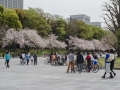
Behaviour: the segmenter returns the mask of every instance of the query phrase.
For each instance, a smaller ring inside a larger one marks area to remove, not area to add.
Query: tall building
[[[101,22],[91,22],[91,25],[98,27],[101,27]]]
[[[18,8],[23,9],[23,0],[0,0],[0,5],[1,5],[7,8]]]
[[[81,15],[70,15],[70,20],[81,20],[85,22],[86,24],[90,24],[90,17],[84,14],[79,14]]]

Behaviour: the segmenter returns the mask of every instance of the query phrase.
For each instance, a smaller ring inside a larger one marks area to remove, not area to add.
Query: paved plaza
[[[26,66],[28,65],[19,65],[19,58],[11,59],[10,64],[10,68],[8,69],[6,68],[4,62],[6,62],[2,59],[0,59],[0,90],[120,90],[120,84],[119,86],[120,80],[120,72],[116,70],[117,75],[115,78],[111,79],[107,78],[109,77],[109,73],[106,77],[106,79],[102,79],[101,76],[103,75],[104,71],[105,70],[101,70],[97,73],[83,73],[79,74],[78,72],[74,74],[75,73],[66,73],[67,66],[57,66],[45,65],[44,63],[44,59],[46,58],[40,58],[42,57],[38,58],[38,65],[36,66],[28,64],[30,65]]]

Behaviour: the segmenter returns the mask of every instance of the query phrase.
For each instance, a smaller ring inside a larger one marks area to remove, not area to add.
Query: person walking
[[[11,67],[9,65],[10,56],[8,52],[7,52],[5,57],[6,63],[7,64],[6,68],[7,68]]]
[[[77,57],[77,61],[79,73],[81,73],[82,69],[82,67],[84,60],[83,55],[79,52],[78,51]]]
[[[25,59],[25,53],[24,52],[20,55],[22,55],[22,63]]]
[[[29,64],[29,60],[30,58],[29,54],[26,54],[27,66]]]
[[[52,53],[52,65],[56,65],[56,55]]]
[[[70,51],[72,52],[68,55],[69,61],[69,66],[68,64],[67,74],[69,71],[70,65],[71,67],[71,73],[73,70],[75,74],[74,62],[74,54],[73,56],[74,51]]]
[[[101,77],[104,78],[106,77],[104,76],[108,73],[110,73],[110,78],[113,78],[113,76],[110,69],[110,62],[112,61],[109,61],[110,56],[109,51],[110,50],[106,50],[105,65],[105,72],[103,76]]]
[[[110,64],[110,68],[111,72],[115,75],[113,76],[116,76],[116,74],[113,70],[114,67],[115,57],[113,49],[110,49],[110,59],[112,59]]]
[[[36,64],[37,66],[37,54],[35,54],[33,55],[34,61],[34,66]]]
[[[20,57],[20,64],[22,64],[22,52],[19,57]]]
[[[91,68],[91,57],[88,51],[87,54],[86,58],[87,62],[88,72],[90,72]]]

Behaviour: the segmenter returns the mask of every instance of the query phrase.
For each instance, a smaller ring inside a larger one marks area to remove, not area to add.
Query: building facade
[[[70,20],[81,20],[85,22],[86,24],[90,24],[90,17],[84,14],[79,14],[81,15],[70,15]]]
[[[23,0],[0,0],[0,5],[4,6],[6,8],[18,8],[23,9]]]
[[[101,22],[91,22],[91,25],[98,27],[101,27]]]

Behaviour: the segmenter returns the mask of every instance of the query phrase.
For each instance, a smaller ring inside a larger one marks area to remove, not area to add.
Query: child
[[[94,60],[92,60],[93,65],[93,69],[95,69],[97,66],[98,62],[95,58]]]
[[[7,64],[6,68],[7,68],[11,67],[9,65],[10,58],[11,58],[9,53],[7,52],[5,57],[6,63]]]
[[[33,55],[31,55],[31,63],[33,66],[33,59],[34,61]]]

